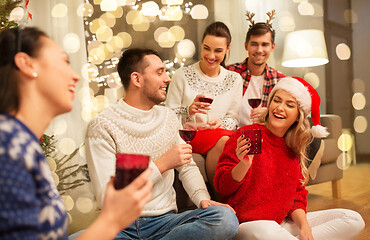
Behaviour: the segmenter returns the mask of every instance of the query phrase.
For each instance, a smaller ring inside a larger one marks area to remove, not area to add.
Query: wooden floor
[[[364,230],[355,240],[370,240],[370,163],[358,163],[355,165],[351,165],[348,169],[344,171],[344,176],[341,181],[342,193],[342,199],[332,199],[331,182],[308,186],[307,189],[309,191],[308,200],[308,211],[312,211],[333,208],[345,208],[355,210],[361,214],[365,222],[366,226]]]

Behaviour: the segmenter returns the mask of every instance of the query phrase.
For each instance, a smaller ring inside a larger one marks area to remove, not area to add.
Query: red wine
[[[180,136],[184,141],[188,143],[192,141],[196,135],[196,130],[179,130]]]
[[[128,185],[129,184],[144,171],[145,171],[146,168],[130,168],[128,169],[116,168],[116,174],[114,180],[114,185],[115,189],[121,189]]]
[[[213,100],[212,98],[202,97],[200,97],[199,100],[200,102],[204,102],[212,104]]]
[[[261,103],[261,99],[259,98],[252,98],[248,99],[248,101],[249,105],[253,108],[257,108],[260,104]]]
[[[119,189],[123,188],[129,184],[148,167],[150,156],[146,155],[137,154],[123,153],[116,153],[116,175],[114,179],[114,185],[116,189]]]

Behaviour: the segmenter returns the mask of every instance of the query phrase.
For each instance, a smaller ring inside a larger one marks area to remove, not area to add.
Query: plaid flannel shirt
[[[266,108],[267,104],[269,94],[273,88],[280,79],[286,77],[282,73],[270,67],[266,64],[264,74],[264,78],[265,80],[263,85],[262,100],[262,106]],[[243,96],[249,84],[251,78],[251,74],[247,66],[248,57],[243,62],[239,63],[235,63],[230,65],[226,67],[228,70],[234,71],[240,74],[242,77],[244,81],[243,86]]]

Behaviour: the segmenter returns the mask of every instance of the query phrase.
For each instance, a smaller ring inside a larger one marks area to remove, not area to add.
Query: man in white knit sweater
[[[151,179],[153,183],[152,200],[145,206],[141,217],[117,235],[115,239],[223,239],[232,239],[238,232],[238,220],[229,206],[211,200],[203,179],[191,156],[191,146],[182,141],[178,132],[178,120],[171,109],[157,105],[166,99],[166,89],[171,80],[165,71],[165,67],[157,52],[149,49],[129,49],[124,52],[120,60],[117,69],[126,92],[124,98],[115,105],[103,111],[89,123],[86,138],[86,150],[88,166],[93,187],[98,203],[102,206],[104,198],[105,187],[111,176],[115,174],[115,154],[119,152],[138,153],[151,156],[149,167],[152,171]],[[179,178],[188,194],[198,209],[177,213],[176,194],[172,186],[174,179],[174,168],[179,172]]]

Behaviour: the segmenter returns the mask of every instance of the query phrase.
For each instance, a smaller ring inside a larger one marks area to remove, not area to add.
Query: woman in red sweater
[[[279,81],[270,94],[264,124],[247,125],[237,130],[226,144],[218,163],[214,182],[216,189],[222,196],[224,202],[232,206],[235,210],[240,223],[237,239],[303,239],[307,240],[330,239],[350,239],[359,233],[364,227],[364,222],[361,216],[356,212],[344,209],[335,209],[310,213],[306,214],[307,196],[307,191],[304,186],[304,181],[307,174],[305,151],[310,141],[310,127],[307,117],[311,110],[311,95],[303,80],[297,81],[297,79],[287,77]],[[241,134],[243,129],[262,129],[262,153],[257,155],[248,155],[250,148],[250,140]]]

